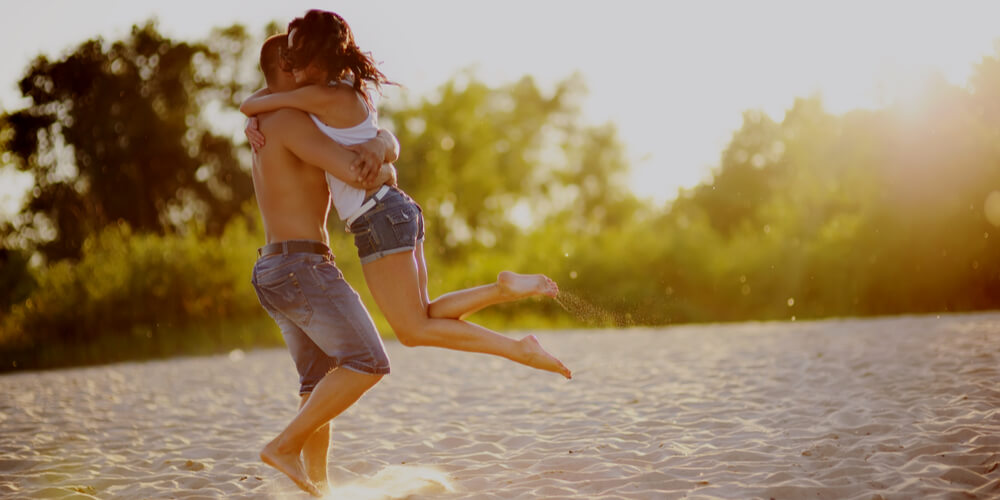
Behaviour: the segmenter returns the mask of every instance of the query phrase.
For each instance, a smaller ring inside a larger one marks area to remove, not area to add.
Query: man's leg
[[[262,286],[260,292],[283,306],[274,315],[280,326],[300,376],[299,394],[310,393],[309,397],[303,399],[298,413],[281,433],[266,445],[260,454],[262,460],[285,474],[304,490],[318,497],[320,491],[311,479],[321,482],[326,476],[326,459],[329,443],[329,421],[355,402],[385,374],[389,372],[389,361],[375,326],[356,292],[347,284],[329,256],[294,255],[289,263],[281,263],[280,272],[272,271],[265,276],[272,278],[270,286]],[[361,366],[367,373],[359,373],[345,367],[333,369],[338,363]],[[294,280],[285,279],[288,274],[294,275]]]
[[[330,438],[332,423],[328,422],[320,427],[307,438],[302,452],[307,476],[322,492],[328,489],[328,461]],[[312,393],[308,393],[301,396],[299,411],[305,405]]]
[[[382,375],[363,374],[346,368],[338,368],[325,376],[316,386],[311,395],[298,413],[283,431],[265,446],[259,455],[262,460],[285,474],[304,490],[316,496],[320,495],[319,489],[310,481],[300,458],[306,443],[315,432],[357,401],[363,394],[381,379]]]

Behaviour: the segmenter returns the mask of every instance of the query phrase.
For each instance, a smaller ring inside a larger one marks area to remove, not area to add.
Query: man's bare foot
[[[322,496],[319,489],[308,479],[298,453],[287,454],[278,451],[277,438],[268,443],[260,453],[260,457],[262,461],[288,476],[295,484],[308,493],[316,497]]]
[[[539,369],[558,373],[569,379],[573,378],[571,372],[563,363],[543,349],[535,335],[528,335],[520,340],[519,342],[524,350],[524,358],[520,361],[527,365]]]
[[[312,481],[315,485],[321,496],[324,496],[330,493],[330,489],[328,481]]]
[[[325,462],[323,469],[306,466],[307,474],[308,479],[315,485],[322,495],[329,493],[329,482],[327,473],[325,469]],[[303,462],[308,464],[308,460]]]
[[[544,275],[540,274],[529,275],[516,273],[509,271],[503,271],[498,274],[497,282],[502,294],[506,297],[513,299],[517,299],[537,295],[543,295],[555,298],[559,291],[556,283]]]

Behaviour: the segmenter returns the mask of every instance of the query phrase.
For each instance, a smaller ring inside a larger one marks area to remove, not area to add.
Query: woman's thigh
[[[376,303],[397,334],[399,330],[414,326],[427,319],[427,309],[420,291],[420,267],[417,263],[416,250],[383,256],[362,266],[364,275],[370,291]]]
[[[422,241],[417,241],[414,252],[414,256],[418,271],[418,286],[422,301],[425,309],[429,306],[430,302],[428,292],[428,276],[423,248]]]

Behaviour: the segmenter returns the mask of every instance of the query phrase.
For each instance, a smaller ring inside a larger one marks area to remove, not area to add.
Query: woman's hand
[[[265,144],[265,137],[259,130],[259,123],[257,117],[250,117],[247,121],[246,127],[244,131],[247,138],[254,152],[258,152]]]

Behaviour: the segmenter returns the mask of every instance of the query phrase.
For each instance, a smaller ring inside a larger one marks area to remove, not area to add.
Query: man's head
[[[279,34],[269,37],[263,44],[260,55],[260,65],[268,88],[272,91],[278,92],[290,90],[296,87],[293,75],[289,72],[285,71],[281,63],[282,53],[287,47],[287,34]]]

